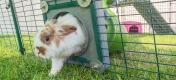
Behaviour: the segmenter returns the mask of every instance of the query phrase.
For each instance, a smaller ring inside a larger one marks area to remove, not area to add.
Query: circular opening
[[[81,20],[82,19],[78,19],[80,18],[74,15],[77,19],[84,33],[84,35],[86,39],[85,38],[86,41],[81,52],[79,56],[83,54],[87,51],[89,43],[89,38],[90,40],[89,36],[90,38],[89,33],[90,32],[88,32],[86,27]]]

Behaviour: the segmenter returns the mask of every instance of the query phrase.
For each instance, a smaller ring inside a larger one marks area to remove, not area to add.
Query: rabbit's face
[[[34,40],[35,55],[43,58],[48,58],[48,56],[47,55],[52,53],[54,52],[51,52],[51,49],[50,51],[51,47],[55,46],[52,44],[58,44],[59,42],[59,40],[55,41],[53,40],[57,39],[56,36],[55,24],[53,22],[51,23],[50,21],[48,24],[47,22],[44,26],[44,28],[37,33]]]
[[[64,38],[66,36],[71,33],[76,31],[76,28],[74,26],[66,25],[60,26],[53,20],[46,22],[46,25],[45,23],[44,28],[37,33],[34,40],[34,44],[35,52],[34,50],[35,55],[40,57],[43,58],[49,58],[53,56],[57,53],[57,50],[59,50],[60,44]]]

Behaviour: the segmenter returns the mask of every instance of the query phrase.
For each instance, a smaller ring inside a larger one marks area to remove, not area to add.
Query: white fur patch
[[[81,27],[82,27],[77,19],[78,18],[76,18],[72,15],[68,13],[68,14],[65,15],[58,18],[57,20],[55,32],[58,32],[55,34],[59,36],[59,32],[57,31],[62,30],[62,26],[66,25],[70,25],[76,27],[76,31],[71,33],[70,34],[63,37],[63,39],[60,39],[59,46],[53,41],[52,41],[50,45],[47,45],[43,43],[42,42],[40,39],[40,34],[42,30],[39,31],[36,35],[34,40],[34,44],[35,48],[38,47],[44,47],[46,50],[44,55],[42,55],[38,54],[38,50],[36,48],[35,51],[35,55],[40,57],[43,58],[48,58],[52,60],[52,68],[50,74],[50,75],[54,75],[58,72],[59,72],[62,67],[63,63],[66,58],[70,56],[74,53],[76,53],[80,51],[81,51],[82,47],[82,46],[86,41],[86,36],[84,36],[85,34],[82,29]],[[58,61],[60,62],[57,62]]]

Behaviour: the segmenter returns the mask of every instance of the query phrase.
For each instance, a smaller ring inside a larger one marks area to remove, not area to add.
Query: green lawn
[[[111,60],[111,64],[108,70],[103,73],[100,73],[95,70],[88,68],[84,66],[71,64],[65,64],[64,67],[59,74],[55,77],[48,77],[48,73],[51,65],[50,61],[42,61],[35,57],[32,53],[32,41],[31,43],[32,37],[30,38],[27,36],[23,36],[24,46],[26,49],[26,55],[23,56],[19,54],[17,45],[15,37],[12,35],[7,36],[9,35],[4,36],[0,35],[0,80],[106,80],[110,79],[115,80],[119,79],[126,80],[141,80],[145,78],[145,80],[157,80],[157,71],[156,56],[155,51],[159,52],[158,53],[158,58],[160,65],[159,64],[161,75],[161,80],[175,80],[176,78],[176,77],[167,75],[164,74],[169,74],[176,75],[176,47],[174,46],[168,45],[169,44],[176,44],[176,36],[172,35],[157,35],[156,38],[156,43],[159,44],[167,44],[167,45],[157,45],[157,50],[153,44],[149,44],[154,42],[153,37],[152,35],[128,35],[128,39],[126,44],[125,42],[125,44],[124,50],[128,52],[125,53],[127,66],[125,64],[124,58],[124,54],[115,53],[111,54],[110,53]],[[143,53],[138,53],[140,52],[145,52]],[[131,43],[131,42],[135,42],[136,43]],[[137,77],[141,77],[142,78],[137,78]]]

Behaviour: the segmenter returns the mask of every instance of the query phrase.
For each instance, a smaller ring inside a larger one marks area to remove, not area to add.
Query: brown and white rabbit
[[[43,28],[38,32],[37,33],[34,38],[34,43],[35,51],[34,51],[36,56],[47,59],[51,59],[52,62],[52,66],[49,74],[50,76],[55,75],[60,71],[63,66],[64,61],[70,56],[74,54],[78,53],[82,50],[84,45],[85,45],[86,41],[86,37],[81,24],[77,18],[71,14],[66,12],[60,12],[59,14],[54,17],[54,19],[50,20],[45,23]]]

